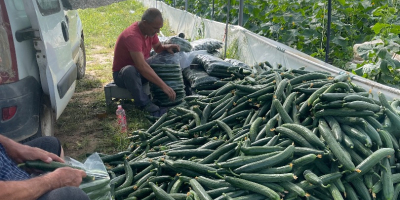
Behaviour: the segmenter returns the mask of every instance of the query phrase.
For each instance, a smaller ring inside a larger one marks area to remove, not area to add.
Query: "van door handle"
[[[68,27],[65,21],[62,21],[61,26],[62,31],[65,42],[67,42],[69,40],[69,36]]]

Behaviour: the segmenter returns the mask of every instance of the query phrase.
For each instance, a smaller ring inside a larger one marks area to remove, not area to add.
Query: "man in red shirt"
[[[142,109],[147,111],[154,116],[160,116],[166,112],[166,108],[160,108],[151,102],[150,98],[143,91],[142,85],[149,81],[162,89],[164,93],[168,96],[171,101],[175,100],[176,95],[175,91],[162,80],[147,63],[146,61],[150,56],[150,52],[152,48],[157,52],[167,51],[173,53],[180,50],[179,45],[171,44],[161,44],[158,38],[157,34],[163,26],[163,20],[161,12],[155,8],[149,8],[144,13],[140,21],[134,23],[122,32],[118,38],[115,47],[113,65],[113,78],[116,85],[123,88],[127,88],[129,92],[133,95],[135,104]]]

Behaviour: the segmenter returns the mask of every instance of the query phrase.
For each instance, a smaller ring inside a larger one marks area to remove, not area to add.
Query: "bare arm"
[[[153,45],[153,47],[154,51],[158,53],[163,51],[165,50],[169,52],[169,53],[173,53],[181,51],[180,50],[180,46],[175,44],[161,44],[159,41],[157,44]]]
[[[175,100],[176,96],[175,92],[172,88],[165,84],[165,83],[154,71],[147,63],[144,58],[143,54],[140,52],[130,52],[130,54],[132,58],[135,63],[135,66],[139,73],[145,78],[152,83],[156,85],[162,89],[164,93],[166,93],[171,101]]]
[[[78,187],[82,181],[82,177],[85,177],[86,175],[84,171],[67,167],[57,169],[53,172],[47,173],[47,174],[30,179],[22,181],[0,181],[0,188],[2,188],[0,191],[0,199],[26,200],[34,200],[38,198],[44,194],[52,190],[63,187],[68,186],[73,186]]]

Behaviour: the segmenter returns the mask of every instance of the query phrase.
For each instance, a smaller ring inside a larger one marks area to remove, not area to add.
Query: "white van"
[[[85,75],[86,61],[83,30],[81,21],[76,10],[68,10],[64,8],[61,0],[0,0],[0,7],[0,133],[17,141],[28,140],[39,135],[53,135],[55,122],[64,110],[75,91],[76,81]]]

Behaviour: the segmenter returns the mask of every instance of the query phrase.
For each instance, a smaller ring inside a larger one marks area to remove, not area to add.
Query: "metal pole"
[[[173,6],[175,9],[176,4],[176,0],[173,0]]]
[[[188,0],[185,0],[185,10],[188,11]]]
[[[225,51],[224,58],[226,58],[227,47],[228,35],[228,27],[229,23],[230,9],[230,0],[228,0],[227,11],[227,18],[226,22],[225,37]]]
[[[238,20],[239,18],[238,23],[239,26],[243,26],[243,10],[244,6],[243,4],[244,0],[239,0],[239,13]]]
[[[214,12],[215,0],[212,0],[212,9],[211,20],[214,20]]]
[[[325,58],[325,62],[328,63],[329,58],[330,44],[330,40],[331,24],[331,11],[332,9],[331,0],[328,0],[328,17],[327,32],[327,36],[326,51],[325,49],[326,54]]]

